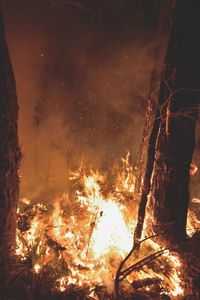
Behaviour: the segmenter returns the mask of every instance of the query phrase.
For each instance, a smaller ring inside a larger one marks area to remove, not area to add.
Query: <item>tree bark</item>
[[[16,91],[16,87],[14,75],[6,41],[3,20],[0,12],[0,142],[1,140],[0,149],[0,248],[11,248],[15,243],[16,219],[16,213],[18,201],[19,187],[18,172],[20,153],[18,143],[18,136],[17,131],[18,127],[17,123],[18,119],[18,109]]]
[[[160,107],[161,117],[157,140],[155,163],[153,178],[153,196],[154,208],[153,206],[154,222],[153,226],[155,233],[164,232],[169,232],[171,237],[181,238],[186,235],[186,225],[189,197],[189,184],[190,166],[195,145],[195,129],[198,112],[198,108],[200,93],[200,17],[199,19],[200,6],[198,0],[177,0],[175,10],[174,21],[168,47],[165,63],[165,69],[161,86],[162,92],[160,96],[165,95],[164,100],[160,98],[158,102],[163,103]]]
[[[137,175],[137,180],[136,184],[137,192],[141,187],[141,195],[139,203],[137,218],[137,223],[134,234],[134,245],[140,241],[142,234],[146,212],[146,209],[148,201],[148,196],[150,192],[151,188],[151,180],[154,167],[155,156],[156,152],[156,143],[161,120],[161,113],[160,108],[163,104],[164,98],[167,91],[163,88],[164,86],[162,82],[159,92],[157,96],[159,99],[157,106],[155,110],[155,115],[151,132],[149,138],[148,137],[148,133],[152,116],[151,116],[153,104],[155,104],[153,98],[153,93],[156,97],[155,89],[156,85],[160,78],[161,73],[160,68],[160,62],[159,62],[161,54],[163,51],[161,44],[166,44],[162,42],[163,26],[163,22],[164,24],[166,6],[162,2],[160,9],[160,14],[158,24],[158,33],[154,56],[154,65],[151,76],[150,86],[147,104],[147,108],[145,124],[143,135],[142,147],[141,153],[139,159],[140,169]],[[143,157],[142,161],[144,161],[145,152],[143,148],[147,147],[147,152],[146,150],[147,157],[144,175],[142,173],[142,168],[143,166],[140,162],[142,155]],[[166,67],[165,72],[165,76],[168,77],[169,71]],[[148,145],[145,141],[148,139]],[[142,174],[143,176],[143,185],[142,182]],[[166,35],[169,36],[169,31]],[[165,53],[162,55],[165,56]]]

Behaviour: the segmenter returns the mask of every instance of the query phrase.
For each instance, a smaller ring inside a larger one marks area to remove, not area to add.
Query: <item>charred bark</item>
[[[165,231],[174,237],[184,237],[186,233],[186,224],[189,199],[189,180],[190,168],[195,142],[195,128],[198,112],[198,108],[200,93],[200,78],[199,74],[200,70],[200,43],[199,39],[200,33],[200,23],[199,14],[200,10],[199,1],[177,0],[175,9],[173,26],[169,42],[165,63],[165,69],[161,86],[161,90],[159,102],[164,104],[160,105],[161,120],[157,137],[157,142],[154,173],[153,178],[153,198],[154,206],[153,210],[154,218],[154,231],[157,233]],[[170,95],[162,99],[162,95],[166,95],[170,93]]]
[[[149,138],[148,143],[147,154],[147,158],[144,177],[143,181],[142,190],[141,196],[139,204],[137,220],[137,225],[135,229],[134,236],[134,242],[137,243],[141,238],[143,227],[145,216],[147,203],[149,194],[151,190],[151,181],[153,173],[155,160],[157,150],[157,142],[160,126],[161,128],[163,119],[165,120],[165,114],[166,110],[165,99],[169,99],[170,95],[170,91],[169,86],[172,82],[173,66],[166,62],[171,59],[168,50],[165,61],[166,61],[164,70],[162,76],[159,93],[158,98],[158,104],[156,110],[152,128]],[[171,42],[170,40],[169,46]]]
[[[0,87],[0,139],[1,143],[0,148],[0,248],[9,248],[14,245],[15,241],[16,217],[16,212],[18,200],[19,187],[18,176],[18,169],[20,154],[18,143],[17,127],[18,113],[18,108],[17,101],[15,80],[11,62],[10,59],[5,36],[4,26],[1,14],[0,15]]]
[[[144,160],[144,148],[147,147],[147,156],[146,165],[143,173],[142,170],[143,165],[141,166],[141,170],[137,173],[138,181],[136,187],[139,190],[141,187],[141,194],[138,211],[137,218],[137,224],[134,233],[134,244],[136,244],[140,241],[142,234],[143,227],[146,213],[146,208],[148,200],[148,196],[150,192],[151,188],[151,181],[154,165],[156,150],[156,143],[159,129],[161,121],[161,114],[160,107],[162,107],[164,103],[164,98],[169,96],[169,91],[164,90],[164,86],[163,81],[158,92],[155,92],[157,82],[159,82],[160,76],[160,67],[159,56],[161,56],[161,48],[162,41],[162,37],[164,24],[166,6],[161,4],[161,11],[159,20],[158,25],[158,34],[157,41],[155,49],[154,58],[154,65],[151,76],[150,86],[147,104],[147,108],[145,124],[144,128],[141,155],[140,154],[139,165],[142,155]],[[155,117],[153,121],[153,125],[149,138],[148,140],[148,132],[150,128],[150,124],[152,121],[152,108],[155,104],[154,101],[154,97],[157,97],[159,100],[156,107],[155,112]],[[170,75],[171,70],[166,67],[164,72],[166,78]],[[144,174],[143,179],[143,185],[142,182],[142,173]],[[166,34],[169,35],[169,32]],[[147,139],[147,143],[145,142]]]

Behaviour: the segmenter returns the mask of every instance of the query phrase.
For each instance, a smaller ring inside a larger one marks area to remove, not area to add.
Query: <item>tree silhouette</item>
[[[16,214],[18,201],[19,189],[18,171],[20,154],[18,143],[18,135],[17,131],[18,127],[18,108],[17,101],[15,80],[11,62],[10,59],[5,36],[4,26],[1,14],[0,15],[0,70],[1,68],[0,77],[0,139],[1,143],[0,148],[0,247],[9,248],[15,244]]]

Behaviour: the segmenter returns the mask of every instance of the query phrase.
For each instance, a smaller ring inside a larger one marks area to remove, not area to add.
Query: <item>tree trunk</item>
[[[164,99],[159,99],[159,103],[165,103],[160,106],[161,118],[157,139],[155,163],[153,178],[153,198],[154,206],[153,210],[154,218],[154,230],[156,233],[163,232],[167,232],[174,237],[183,237],[186,233],[186,224],[189,199],[189,182],[190,168],[195,142],[195,128],[198,112],[198,106],[200,94],[200,17],[199,19],[200,6],[198,0],[177,0],[175,9],[174,22],[169,42],[165,63],[165,68],[162,80],[160,98],[165,95]]]
[[[0,148],[0,248],[3,249],[11,248],[15,243],[16,217],[16,211],[17,207],[19,190],[18,169],[20,154],[18,143],[17,127],[18,113],[15,79],[10,59],[7,45],[5,35],[4,27],[1,14],[0,15],[0,139],[1,143]]]
[[[139,203],[138,213],[137,218],[137,223],[134,234],[134,244],[137,244],[141,239],[144,223],[149,194],[151,189],[151,181],[154,165],[156,151],[155,151],[158,133],[160,125],[161,120],[161,116],[160,107],[165,103],[163,103],[166,91],[163,87],[163,83],[161,86],[159,91],[159,95],[157,95],[156,86],[159,81],[161,73],[160,68],[160,57],[164,49],[163,46],[165,45],[166,50],[166,42],[163,42],[162,37],[164,32],[164,28],[166,8],[166,4],[160,2],[160,14],[158,24],[158,28],[157,39],[154,56],[154,65],[151,76],[150,86],[148,98],[147,103],[148,103],[147,108],[145,124],[143,135],[143,139],[141,149],[141,153],[139,158],[139,162],[141,165],[138,172],[136,185],[137,191],[141,188],[141,195]],[[155,117],[153,121],[152,129],[148,141],[148,145],[146,142],[148,136],[148,132],[150,127],[150,123],[152,122],[152,118],[151,114],[153,105],[155,105],[154,101],[154,97],[159,98],[155,112]],[[141,164],[140,161],[143,155],[142,162],[146,153],[147,157],[144,176],[142,170],[143,164]],[[165,74],[167,78],[170,70],[169,71],[166,67]],[[169,32],[167,29],[167,36],[169,36]],[[145,154],[145,147],[147,147],[147,150]]]

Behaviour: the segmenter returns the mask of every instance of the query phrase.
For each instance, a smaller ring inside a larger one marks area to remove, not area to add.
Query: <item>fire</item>
[[[23,200],[23,206],[26,205],[26,213],[19,211],[19,216],[16,242],[17,246],[16,254],[24,260],[30,256],[32,260],[33,272],[40,273],[48,265],[56,275],[54,289],[63,292],[70,286],[89,286],[91,299],[98,299],[93,289],[97,286],[106,286],[108,291],[112,294],[116,272],[121,261],[129,252],[133,245],[133,234],[136,223],[137,208],[138,204],[134,197],[135,174],[130,164],[130,152],[126,157],[122,159],[120,165],[115,170],[118,175],[110,188],[107,184],[108,174],[102,174],[93,171],[87,172],[80,170],[71,174],[70,180],[76,183],[76,188],[73,193],[73,202],[66,193],[55,199],[52,205],[44,206],[43,204],[31,205],[28,199]],[[128,284],[137,279],[156,277],[161,279],[161,293],[164,292],[172,297],[183,295],[184,291],[181,282],[181,260],[177,255],[166,250],[162,256],[155,263],[159,272],[147,266],[140,270],[128,276],[126,280]],[[142,255],[149,255],[152,251],[160,251],[160,245],[152,240],[148,240],[142,250]]]
[[[110,253],[111,251],[114,252],[119,253],[119,255],[123,257],[131,249],[132,245],[132,232],[128,229],[127,225],[124,220],[122,212],[124,208],[119,206],[114,202],[110,199],[106,202],[102,202],[100,206],[100,212],[101,216],[97,225],[93,232],[91,242],[90,244],[95,258],[99,258],[105,255]]]
[[[187,233],[190,237],[191,236],[198,230],[199,230],[200,226],[200,222],[195,214],[190,209],[188,213],[187,224]]]
[[[190,166],[190,175],[194,176],[197,172],[198,170],[198,168],[196,164],[192,162]]]
[[[39,264],[35,264],[34,267],[35,272],[38,273],[40,272],[41,268],[41,267]]]
[[[176,254],[169,253],[169,251],[168,251],[163,255],[166,256],[167,262],[169,262],[171,269],[171,271],[169,281],[170,281],[169,284],[171,288],[170,290],[170,294],[175,297],[179,296],[184,295],[184,290],[182,286],[181,273],[180,269],[181,271],[182,264],[180,259],[178,255]]]
[[[200,204],[200,199],[197,198],[193,198],[192,201],[192,203]]]

